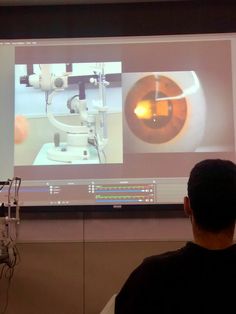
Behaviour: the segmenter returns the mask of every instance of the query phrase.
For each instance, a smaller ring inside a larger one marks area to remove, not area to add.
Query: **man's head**
[[[214,159],[207,159],[196,164],[191,171],[188,183],[188,195],[193,216],[196,224],[202,229],[212,232],[218,232],[231,226],[235,223],[236,215],[236,164],[228,160]]]

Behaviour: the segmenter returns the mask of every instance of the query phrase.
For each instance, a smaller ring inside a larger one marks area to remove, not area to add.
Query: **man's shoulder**
[[[180,248],[175,250],[169,251],[156,255],[149,256],[147,257],[143,260],[143,264],[148,265],[152,265],[165,263],[173,261],[177,261],[177,260],[182,258],[186,253],[186,246]]]
[[[156,276],[160,279],[163,276],[170,275],[176,271],[178,272],[183,266],[183,263],[185,263],[185,247],[176,250],[170,251],[156,255],[149,256],[145,258],[144,259],[140,265],[133,271],[133,273],[132,277],[138,278],[142,280],[145,278],[145,280],[149,278],[152,282]]]

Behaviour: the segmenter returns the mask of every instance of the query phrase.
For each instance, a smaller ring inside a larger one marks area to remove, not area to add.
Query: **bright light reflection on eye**
[[[138,102],[134,110],[135,115],[140,119],[151,119],[152,117],[152,109],[151,102],[148,100],[143,100],[139,102]]]

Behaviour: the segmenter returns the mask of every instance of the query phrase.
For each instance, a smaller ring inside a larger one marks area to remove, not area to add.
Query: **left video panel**
[[[121,80],[122,63],[120,61],[112,62],[53,63],[47,64],[16,64],[15,69],[15,118],[18,125],[18,136],[15,146],[15,166],[38,165],[98,164],[111,163],[123,163],[122,101]]]

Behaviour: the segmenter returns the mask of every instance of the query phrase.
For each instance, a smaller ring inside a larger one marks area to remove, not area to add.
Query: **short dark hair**
[[[191,171],[188,182],[188,194],[194,218],[198,226],[205,230],[213,232],[218,232],[225,229],[235,223],[236,215],[236,164],[229,160],[215,159],[206,159],[196,164]]]

